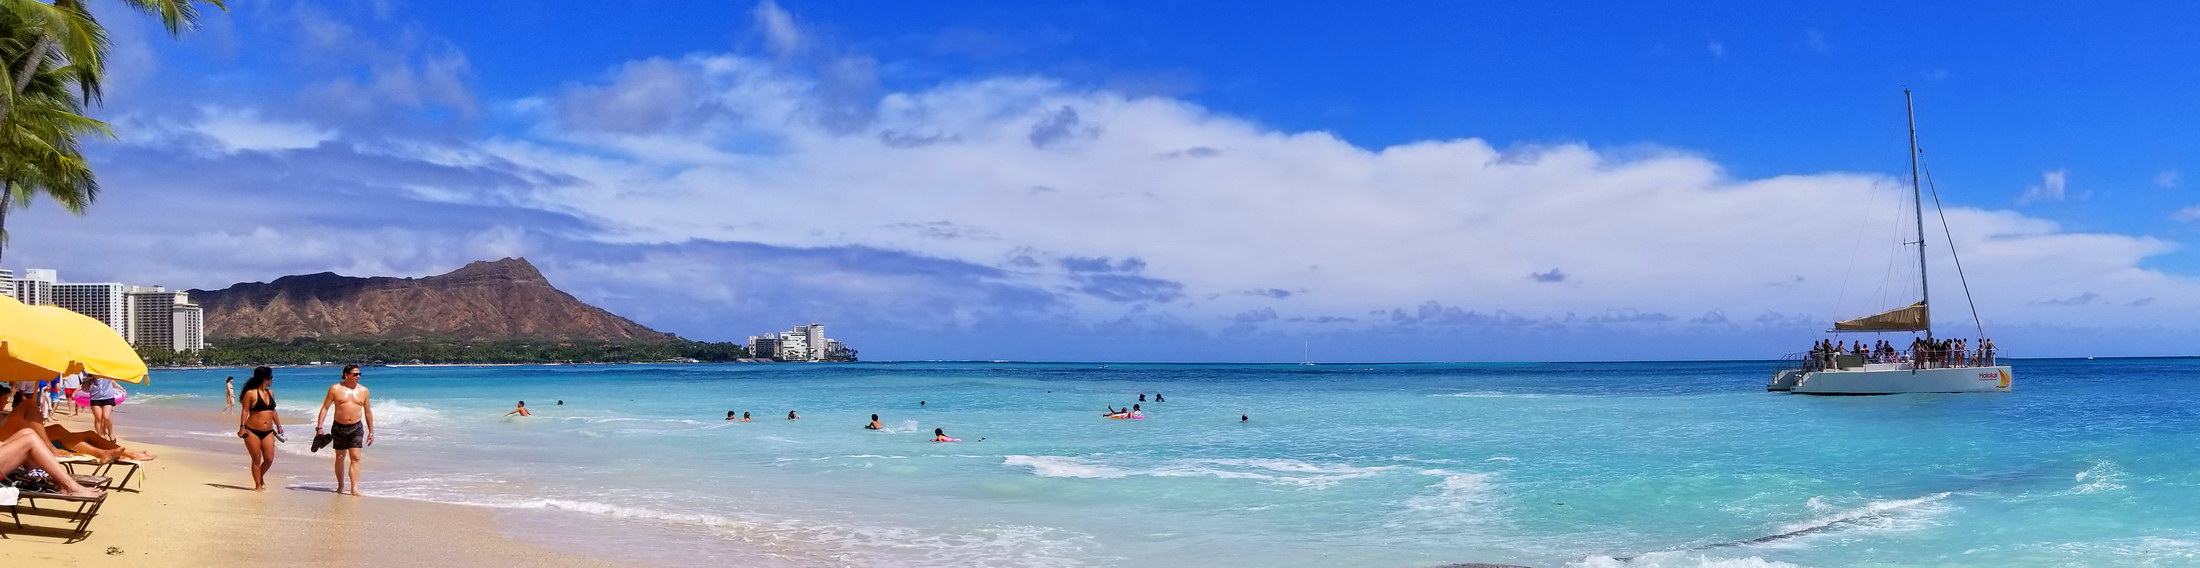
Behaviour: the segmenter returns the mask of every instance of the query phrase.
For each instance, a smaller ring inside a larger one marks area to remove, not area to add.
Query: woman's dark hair
[[[518,401],[518,406],[523,407],[524,407],[524,401],[522,400],[523,401]]]
[[[242,393],[264,388],[268,382],[272,380],[272,369],[265,366],[255,368],[240,392],[239,397],[240,402],[243,396]]]
[[[943,428],[935,428],[935,436],[944,436]]]
[[[734,411],[729,411],[728,410],[727,415],[729,418],[734,416],[737,413]]]

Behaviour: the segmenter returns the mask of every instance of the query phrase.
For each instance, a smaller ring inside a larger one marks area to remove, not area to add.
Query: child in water
[[[725,420],[729,421],[733,421],[737,420],[736,413],[735,411],[728,411]]]
[[[795,411],[790,411],[787,416],[787,420],[798,420],[799,418]]]
[[[508,417],[516,414],[523,417],[531,416],[531,412],[526,408],[523,401],[519,401],[517,406],[518,407],[504,415]]]
[[[872,413],[870,423],[863,428],[870,430],[883,430],[883,426],[881,423],[878,415]]]
[[[960,442],[961,440],[957,438],[951,438],[946,436],[942,428],[935,428],[935,437],[934,442]]]
[[[740,421],[745,422],[752,421],[750,413],[746,412],[742,412]]]

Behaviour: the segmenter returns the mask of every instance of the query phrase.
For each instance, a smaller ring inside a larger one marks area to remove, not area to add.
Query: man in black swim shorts
[[[374,422],[368,388],[360,384],[361,373],[356,365],[348,365],[343,369],[342,382],[331,386],[326,392],[320,411],[316,418],[316,433],[320,432],[323,419],[327,418],[331,407],[335,407],[335,416],[328,432],[332,437],[335,459],[336,493],[345,494],[348,480],[350,488],[347,494],[358,495],[357,481],[359,463],[362,459],[363,448],[374,443]]]

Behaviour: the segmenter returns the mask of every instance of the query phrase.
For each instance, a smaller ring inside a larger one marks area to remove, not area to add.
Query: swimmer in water
[[[517,407],[513,410],[504,415],[508,417],[516,414],[523,417],[531,416],[531,412],[526,408],[523,401],[519,401]]]
[[[742,412],[740,421],[745,422],[752,421],[752,419],[749,412]]]
[[[799,418],[795,411],[790,411],[787,416],[787,420],[798,420]]]
[[[961,441],[960,439],[947,437],[944,433],[943,429],[939,428],[935,428],[935,437],[934,442],[957,442]]]
[[[1164,402],[1165,400],[1161,394],[1161,393],[1154,393],[1154,402]]]
[[[560,406],[564,405],[562,400],[557,400],[555,405]]]
[[[1138,399],[1141,403],[1147,400],[1147,398],[1145,394],[1144,393],[1140,393]]]
[[[920,400],[920,407],[926,406],[927,405],[927,401]]]
[[[733,421],[737,420],[736,411],[728,411],[725,420],[729,421]]]
[[[1247,423],[1249,420],[1249,416],[1241,413],[1241,423]]]
[[[1131,411],[1127,417],[1136,419],[1140,418],[1144,418],[1140,405],[1134,404]]]
[[[1112,407],[1112,405],[1107,405],[1107,411],[1102,415],[1105,417],[1115,417],[1127,415],[1128,411],[1127,409],[1123,410],[1117,410]]]
[[[873,430],[882,430],[884,429],[881,423],[878,415],[872,413],[870,423],[863,428]]]

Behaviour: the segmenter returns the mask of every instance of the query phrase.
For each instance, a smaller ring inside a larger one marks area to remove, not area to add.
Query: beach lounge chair
[[[92,468],[88,475],[111,477],[111,472],[117,465],[125,465],[129,467],[122,479],[111,489],[124,490],[132,478],[138,473],[141,466],[138,462],[120,458],[108,463],[100,463],[97,457],[68,450],[55,444],[57,459],[75,476],[79,465]]]
[[[56,493],[23,491],[18,493],[18,502],[7,507],[12,519],[19,530],[25,527],[20,517],[20,508],[26,505],[37,508],[36,500],[62,501],[76,504],[76,509],[72,514],[77,521],[77,525],[70,541],[81,540],[87,533],[89,524],[110,494],[106,493],[94,498],[79,497]],[[80,484],[89,487],[104,487],[113,481],[110,477],[86,476],[71,475]]]

